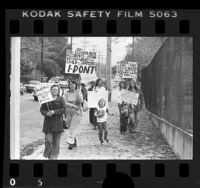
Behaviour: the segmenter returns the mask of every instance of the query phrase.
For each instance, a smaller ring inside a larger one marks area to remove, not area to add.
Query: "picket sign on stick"
[[[54,100],[52,96],[51,91],[50,92],[51,85],[44,85],[40,87],[39,86],[36,90],[36,92],[38,99],[39,103],[41,104],[49,102]]]
[[[96,73],[95,70],[95,66],[96,52],[90,52],[84,51],[81,49],[76,49],[73,53],[71,50],[67,50],[66,53],[66,60],[65,69],[65,73],[76,74],[80,74],[81,76],[82,82],[84,83],[97,79]]]
[[[98,106],[98,101],[103,98],[106,102],[106,106],[108,107],[108,92],[106,91],[98,91],[100,92],[92,91],[88,91],[88,108],[97,108]]]
[[[130,104],[132,104],[137,105],[138,101],[139,95],[138,93],[134,93],[130,91],[126,91],[122,93],[121,96],[121,100]]]
[[[138,64],[137,62],[127,62],[121,61],[123,62],[118,62],[117,65],[117,77],[124,78],[135,78],[136,80],[137,76],[137,72]]]

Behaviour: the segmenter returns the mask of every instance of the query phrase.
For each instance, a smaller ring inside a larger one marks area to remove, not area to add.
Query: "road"
[[[31,93],[24,93],[24,95],[21,95],[20,98],[20,145],[23,146],[31,143],[39,139],[43,138],[42,127],[43,120],[43,116],[41,115],[39,110],[40,106],[38,102],[36,100],[35,102]]]

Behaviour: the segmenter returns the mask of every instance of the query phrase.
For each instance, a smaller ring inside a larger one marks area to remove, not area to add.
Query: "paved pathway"
[[[67,135],[67,129],[62,135],[61,141],[60,154],[58,159],[68,160],[75,159],[105,159],[127,159],[131,160],[144,159],[157,159],[155,160],[164,159],[178,159],[167,143],[165,139],[161,134],[157,128],[151,124],[145,111],[145,110],[141,111],[140,116],[140,121],[137,130],[140,133],[129,133],[126,135],[120,135],[119,126],[118,110],[116,102],[112,102],[109,106],[111,112],[113,112],[116,116],[108,116],[108,123],[107,123],[109,134],[108,136],[112,143],[107,143],[102,146],[98,139],[98,130],[93,130],[93,127],[89,123],[88,112],[84,113],[77,138],[78,142],[78,147],[71,150],[68,149],[68,144],[66,143]],[[41,152],[36,159],[44,159]]]

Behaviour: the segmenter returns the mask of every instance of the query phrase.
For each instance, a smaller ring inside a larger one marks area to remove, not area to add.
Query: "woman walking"
[[[90,108],[89,113],[89,117],[90,125],[91,123],[94,127],[94,122],[95,118],[94,120],[95,116],[94,118],[95,108]],[[95,82],[91,81],[90,83],[91,85],[89,89],[87,90],[89,91],[93,91],[93,90],[95,86]]]
[[[139,112],[142,108],[142,94],[139,88],[138,88],[136,80],[132,79],[130,82],[130,84],[129,91],[139,94],[138,101],[136,105],[130,104],[129,113],[129,127],[130,132],[136,129],[138,125],[139,121]]]
[[[118,98],[118,106],[119,110],[120,124],[120,132],[121,134],[125,134],[127,130],[127,124],[128,118],[128,114],[123,113],[124,111],[125,106],[122,98],[122,94],[126,91],[125,88],[126,86],[124,81],[122,81],[119,83]]]
[[[61,133],[64,131],[63,126],[63,119],[62,117],[66,110],[66,107],[65,102],[62,96],[59,96],[60,91],[60,87],[57,85],[52,85],[50,90],[53,98],[54,100],[50,102],[45,103],[41,105],[40,110],[41,114],[44,116],[43,131],[45,135],[45,148],[43,156],[46,158],[51,159],[57,159],[59,153],[60,143]]]
[[[105,89],[102,79],[97,79],[96,82],[96,84],[94,88],[94,91],[98,92],[102,91],[106,91],[106,87]]]
[[[72,148],[77,146],[77,141],[76,136],[81,119],[82,115],[81,105],[83,101],[78,91],[77,90],[77,86],[76,82],[72,81],[70,81],[69,84],[69,91],[64,94],[64,98],[66,103],[66,110],[65,117],[69,128],[69,132],[67,142],[69,145],[69,149],[73,149]]]

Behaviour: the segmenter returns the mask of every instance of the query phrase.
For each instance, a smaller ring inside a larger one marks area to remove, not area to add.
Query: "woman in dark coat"
[[[45,158],[52,159],[57,159],[59,153],[60,143],[61,133],[64,131],[63,126],[63,114],[64,114],[66,110],[66,106],[65,102],[63,98],[59,96],[60,88],[58,85],[52,85],[51,88],[51,93],[54,100],[46,103],[42,104],[40,110],[41,114],[44,116],[43,131],[45,135],[45,150],[43,155]]]

